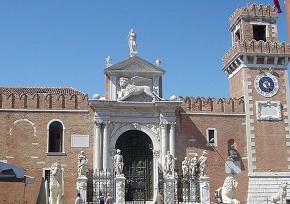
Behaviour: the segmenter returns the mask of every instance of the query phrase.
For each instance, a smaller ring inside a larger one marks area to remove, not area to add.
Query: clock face
[[[269,73],[262,73],[258,75],[257,76],[255,79],[255,87],[258,93],[265,97],[271,97],[277,94],[279,88],[278,81],[276,77]]]

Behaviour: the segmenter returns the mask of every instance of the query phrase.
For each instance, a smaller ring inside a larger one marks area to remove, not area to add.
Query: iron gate
[[[136,167],[126,175],[125,195],[125,202],[128,204],[145,204],[147,195],[146,197],[147,192],[146,183],[146,167]]]
[[[105,200],[108,193],[109,193],[111,197],[115,198],[116,193],[115,190],[115,174],[114,170],[107,170],[96,172],[94,172],[91,168],[87,174],[88,181],[87,182],[87,202],[90,203],[99,203],[99,201],[100,197],[104,197]]]

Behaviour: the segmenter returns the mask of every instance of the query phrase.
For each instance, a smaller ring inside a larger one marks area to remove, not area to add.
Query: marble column
[[[109,146],[109,133],[110,127],[109,129],[110,123],[108,120],[104,125],[103,143],[103,169],[104,171],[108,170],[108,164],[109,148],[108,150]]]
[[[162,165],[164,168],[165,161],[165,157],[167,153],[167,125],[168,124],[164,123],[159,124],[161,125],[161,130],[162,146],[162,155],[161,153],[162,161]]]
[[[95,133],[94,148],[94,160],[93,164],[94,168],[95,171],[99,171],[101,166],[100,161],[101,152],[100,152],[101,136],[101,123],[97,122],[96,125]]]
[[[161,179],[158,171],[158,168],[159,164],[158,166],[159,161],[158,163],[160,156],[160,150],[153,150],[153,176],[154,180],[153,183],[154,187],[153,198],[155,198],[159,189],[159,179]]]
[[[171,155],[175,158],[175,125],[176,123],[174,122],[172,123],[170,123],[169,139],[169,150]],[[173,162],[173,167],[175,170],[175,159]]]

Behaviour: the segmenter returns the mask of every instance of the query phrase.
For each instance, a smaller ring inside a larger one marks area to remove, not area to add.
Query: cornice
[[[143,102],[123,101],[117,101],[103,100],[89,99],[89,104],[94,110],[99,109],[146,109],[150,108],[151,109],[157,109],[162,110],[160,111],[167,110],[174,111],[180,107],[182,103],[181,101],[165,101],[147,102]]]

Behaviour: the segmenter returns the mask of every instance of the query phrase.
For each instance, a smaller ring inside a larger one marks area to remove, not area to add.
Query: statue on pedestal
[[[82,150],[80,154],[78,154],[78,177],[85,177],[87,166],[88,160],[86,156],[85,157],[85,152],[83,151]]]
[[[136,41],[137,35],[133,30],[134,29],[131,29],[128,35],[128,42],[130,53],[130,55],[131,57],[137,54],[137,45]]]
[[[186,179],[188,178],[189,174],[189,160],[188,162],[187,158],[186,156],[182,162],[182,168],[183,178]]]
[[[174,169],[173,166],[173,160],[176,160],[176,158],[172,157],[174,156],[170,154],[170,151],[167,151],[167,155],[165,157],[164,171],[164,175],[167,176],[173,176]]]
[[[240,201],[236,200],[234,197],[234,192],[238,186],[238,182],[231,176],[229,176],[225,178],[223,186],[219,188],[215,191],[215,198],[216,198],[218,203],[231,204],[240,204]]]
[[[49,203],[52,204],[63,204],[63,194],[62,177],[62,172],[60,164],[59,165],[56,161],[51,167],[50,178],[50,192]]]
[[[123,166],[124,168],[123,156],[121,154],[121,150],[119,149],[116,150],[116,155],[114,157],[115,170],[116,176],[123,176]]]
[[[200,176],[207,176],[207,166],[208,168],[207,164],[208,166],[207,161],[207,152],[208,151],[204,150],[201,157],[200,157],[198,161],[199,165],[199,168]]]
[[[191,165],[190,163],[191,171],[191,176],[195,176],[197,175],[199,170],[198,167],[198,154],[195,153],[191,160]]]

